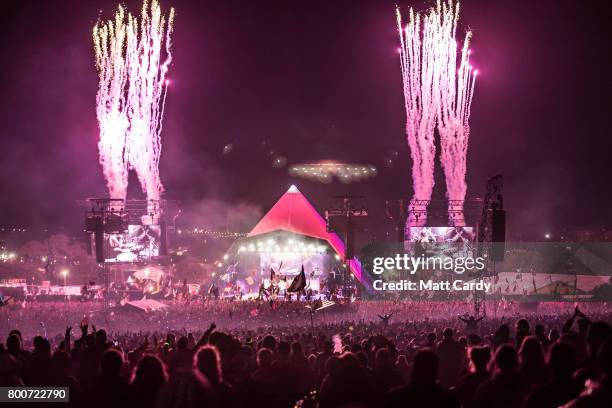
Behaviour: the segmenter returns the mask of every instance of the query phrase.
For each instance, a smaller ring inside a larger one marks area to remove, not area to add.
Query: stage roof
[[[331,234],[326,231],[326,222],[300,191],[293,184],[259,222],[247,236],[250,237],[278,230],[282,230],[317,238],[327,240]]]
[[[343,258],[345,254],[345,247],[344,243],[336,233],[327,232],[326,227],[326,222],[323,218],[301,192],[293,184],[285,193],[265,215],[247,236],[252,237],[276,231],[285,231],[320,239],[327,241],[337,254]],[[370,288],[370,285],[366,281],[366,277],[363,273],[361,264],[357,258],[355,258],[349,262],[351,270],[358,280]]]

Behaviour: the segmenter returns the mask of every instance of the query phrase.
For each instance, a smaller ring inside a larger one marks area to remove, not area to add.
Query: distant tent
[[[327,241],[337,254],[343,259],[345,255],[345,244],[336,233],[327,232],[326,227],[326,223],[323,218],[306,198],[293,184],[287,191],[265,215],[253,229],[249,232],[248,237],[252,237],[276,231],[285,231],[315,238]],[[358,280],[369,288],[371,287],[367,275],[363,273],[362,265],[358,259],[355,258],[349,261],[349,266],[351,271]]]
[[[556,295],[562,295],[583,294],[583,291],[575,287],[573,282],[569,282],[560,280],[556,280],[544,286],[537,288],[537,294]]]
[[[510,295],[541,294],[582,294],[591,292],[600,285],[610,283],[611,276],[583,275],[557,274],[536,273],[527,275],[523,273],[511,272],[500,272],[495,277],[493,281],[494,285],[494,292],[500,291],[505,294]]]
[[[556,275],[575,275],[584,276],[588,275],[599,276],[609,276],[612,269],[612,247],[609,243],[593,242],[584,242],[570,243],[566,242],[554,243],[542,243],[516,244],[511,250],[507,251],[504,261],[495,266],[498,272],[513,272],[520,269],[524,273],[529,272],[542,273]]]

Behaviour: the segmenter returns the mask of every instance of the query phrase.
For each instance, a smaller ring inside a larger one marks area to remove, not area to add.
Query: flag
[[[307,308],[312,310],[313,311],[318,311],[332,306],[336,304],[335,302],[327,300],[317,300],[305,306]]]
[[[303,290],[306,286],[306,279],[303,264],[299,275],[293,279],[293,280],[291,284],[288,289],[287,287],[287,292],[299,292]]]
[[[321,303],[320,307],[317,308],[317,310],[321,310],[332,306],[336,303],[335,302],[327,300],[322,300]]]
[[[275,281],[276,275],[276,274],[272,267],[270,269],[270,281],[271,283]]]

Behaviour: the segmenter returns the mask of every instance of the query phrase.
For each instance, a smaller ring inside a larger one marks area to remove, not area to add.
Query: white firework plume
[[[461,225],[465,223],[462,204],[466,196],[467,189],[466,180],[467,151],[470,131],[469,120],[475,81],[478,71],[472,68],[469,61],[470,55],[469,45],[472,33],[469,31],[465,34],[458,62],[457,56],[458,52],[455,37],[459,12],[459,2],[453,7],[452,0],[442,6],[440,24],[441,29],[440,34],[441,50],[445,50],[447,63],[443,64],[444,70],[440,77],[440,104],[438,124],[441,150],[440,154],[442,167],[445,175],[447,190],[447,196],[450,201],[449,208],[449,225]]]
[[[167,19],[162,13],[158,1],[153,0],[149,3],[144,0],[140,20],[125,11],[120,5],[113,21],[95,25],[93,33],[97,67],[100,79],[97,101],[98,120],[100,127],[100,157],[111,198],[126,198],[128,168],[133,168],[148,199],[156,201],[160,198],[163,188],[159,174],[162,123],[167,86],[166,76],[172,59],[171,48],[171,37],[175,10],[171,9]]]
[[[125,199],[127,190],[128,173],[125,150],[129,122],[127,118],[127,104],[125,90],[127,79],[127,62],[124,51],[127,28],[125,21],[125,11],[120,5],[114,19],[94,26],[93,33],[96,66],[99,76],[99,83],[96,101],[96,110],[100,133],[98,145],[99,151],[99,158],[111,198],[118,198]]]
[[[435,145],[436,124],[441,137],[441,159],[447,182],[448,199],[462,201],[465,197],[465,173],[470,106],[473,93],[475,72],[469,67],[469,43],[471,32],[466,33],[459,65],[457,69],[457,45],[455,38],[459,7],[450,0],[443,4],[439,1],[435,7],[422,16],[410,8],[408,22],[404,27],[399,7],[396,12],[400,43],[399,49],[402,73],[406,115],[406,132],[413,162],[412,173],[414,194],[411,205],[411,219],[407,220],[411,226],[425,225],[427,221],[426,206],[423,202],[431,199],[434,185]],[[463,214],[453,210],[453,215],[463,219]]]

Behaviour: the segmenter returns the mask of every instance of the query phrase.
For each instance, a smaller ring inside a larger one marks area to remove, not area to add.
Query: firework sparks
[[[410,9],[408,25],[403,26],[401,14],[398,7],[397,12],[397,19],[400,41],[400,56],[405,102],[406,118],[406,132],[413,162],[412,173],[414,194],[412,199],[413,203],[431,198],[434,184],[434,168],[435,154],[434,133],[436,121],[437,97],[436,80],[439,70],[436,66],[435,51],[436,32],[432,14],[426,17],[421,31],[421,16]],[[424,213],[425,208],[418,212],[424,214],[418,219],[407,220],[412,225],[425,225],[427,217]]]
[[[161,150],[161,135],[163,115],[168,82],[166,76],[172,59],[171,41],[174,13],[172,8],[167,18],[162,14],[158,1],[153,0],[149,3],[144,0],[140,20],[128,13],[120,6],[113,20],[96,24],[93,31],[96,66],[99,72],[99,87],[97,97],[97,113],[100,130],[100,159],[111,198],[126,198],[128,168],[132,168],[136,171],[142,188],[148,199],[158,200],[163,190],[159,174],[159,161]]]
[[[454,206],[455,212],[449,212],[449,225],[465,225],[462,208],[458,210],[456,203],[461,202],[465,199],[467,188],[465,177],[466,169],[467,150],[470,130],[469,123],[470,110],[474,89],[475,81],[478,71],[473,70],[469,62],[470,55],[469,44],[472,33],[468,31],[465,35],[460,56],[459,66],[457,66],[457,43],[455,39],[459,9],[459,3],[454,6],[450,0],[448,5],[444,4],[441,11],[441,34],[440,39],[441,49],[446,51],[444,70],[440,77],[440,104],[438,126],[440,137],[441,155],[441,162],[446,181],[448,199],[454,203],[449,204],[449,209]]]
[[[401,64],[406,115],[406,132],[413,162],[412,173],[414,192],[411,207],[419,206],[407,223],[411,226],[421,226],[427,223],[426,208],[421,204],[431,199],[434,183],[435,146],[434,133],[437,124],[441,139],[441,159],[446,179],[448,200],[464,200],[466,191],[465,176],[467,145],[469,130],[468,122],[476,72],[469,67],[469,43],[471,31],[465,35],[459,66],[457,69],[457,43],[455,39],[459,9],[459,4],[454,5],[452,0],[447,3],[439,2],[423,16],[410,9],[408,22],[404,27],[399,7],[396,12],[400,43],[399,51]],[[462,223],[463,215],[454,211],[450,221],[455,225]]]
[[[93,33],[96,67],[99,74],[99,85],[96,100],[96,111],[99,124],[100,136],[98,145],[100,161],[107,184],[110,196],[114,198],[125,198],[127,187],[128,173],[125,154],[125,146],[129,123],[127,117],[127,105],[125,95],[125,88],[127,80],[127,61],[123,52],[126,36],[125,11],[120,5],[114,19],[102,24],[95,24]]]

